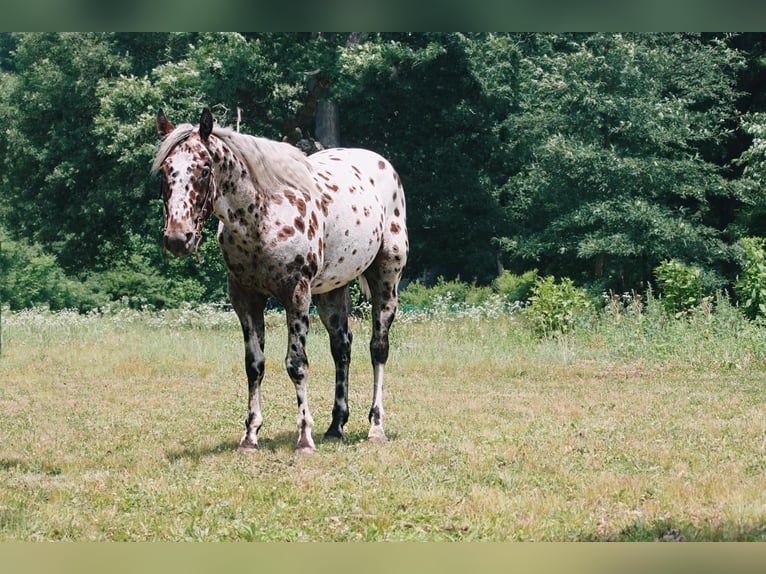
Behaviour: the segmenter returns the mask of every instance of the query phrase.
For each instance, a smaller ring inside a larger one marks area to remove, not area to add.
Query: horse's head
[[[164,229],[163,240],[164,248],[175,256],[185,256],[197,250],[202,237],[202,225],[212,212],[213,199],[216,193],[216,186],[212,171],[213,167],[211,155],[205,145],[213,129],[213,117],[206,108],[201,115],[199,128],[195,128],[188,124],[174,127],[164,114],[163,110],[159,110],[157,117],[157,132],[164,139],[153,168],[160,176],[162,197],[164,204]]]

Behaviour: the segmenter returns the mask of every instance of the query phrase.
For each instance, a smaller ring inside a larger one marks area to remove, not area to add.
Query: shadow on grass
[[[32,464],[24,460],[17,458],[0,458],[0,471],[16,471],[24,473],[31,473],[40,474],[48,476],[59,476],[62,472],[61,467],[44,461],[37,461]]]
[[[229,439],[223,441],[216,445],[212,445],[202,444],[189,446],[181,449],[168,451],[165,455],[170,462],[176,462],[180,460],[192,460],[196,462],[205,457],[217,455],[230,452],[237,450],[239,444],[237,440]]]
[[[679,542],[746,541],[766,541],[766,528],[762,523],[752,524],[706,523],[695,525],[682,521],[667,519],[649,522],[637,521],[618,532],[599,534],[587,534],[579,539],[583,541],[650,542]]]
[[[190,460],[198,463],[202,458],[238,451],[239,442],[235,439],[227,439],[215,445],[203,444],[194,445],[168,451],[165,455],[168,461],[175,462],[182,460]],[[264,435],[259,437],[259,451],[278,452],[294,452],[297,440],[297,431],[283,431],[272,435]],[[315,438],[318,454],[324,451],[331,452],[341,446],[359,446],[363,447],[374,445],[367,440],[367,431],[350,431],[345,433],[343,441],[339,441],[331,439],[325,439],[320,436]],[[396,440],[396,434],[392,432],[389,436],[389,441]],[[0,461],[0,469],[2,469],[2,461]]]

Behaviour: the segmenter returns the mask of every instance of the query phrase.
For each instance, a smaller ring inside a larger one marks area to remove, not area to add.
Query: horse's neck
[[[231,150],[218,140],[215,146],[210,151],[214,159],[218,193],[217,203],[218,207],[217,212],[218,217],[225,219],[230,211],[235,213],[239,210],[245,210],[251,214],[262,205],[265,200],[264,193],[256,188],[245,165]]]

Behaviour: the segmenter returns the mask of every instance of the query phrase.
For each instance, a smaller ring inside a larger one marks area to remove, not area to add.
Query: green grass
[[[261,451],[250,456],[237,452],[246,402],[242,344],[236,318],[230,313],[202,309],[149,314],[125,310],[102,315],[3,312],[3,353],[0,364],[0,540],[267,540],[271,541],[424,540],[766,540],[766,332],[724,303],[683,320],[667,319],[655,308],[618,307],[589,320],[588,326],[565,338],[537,340],[520,315],[491,308],[466,308],[456,313],[405,313],[394,326],[385,395],[389,443],[380,446],[365,441],[372,383],[367,347],[369,325],[356,320],[351,378],[351,415],[344,444],[318,442],[319,452],[310,456],[294,455],[296,407],[293,388],[282,366],[287,343],[281,315],[267,318],[267,369]],[[334,373],[325,333],[315,321],[309,340],[311,375],[309,398],[319,440],[330,420]]]

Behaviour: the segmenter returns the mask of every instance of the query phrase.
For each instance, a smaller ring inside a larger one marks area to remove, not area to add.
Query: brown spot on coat
[[[277,235],[277,240],[284,241],[295,234],[295,228],[291,226],[284,226]]]
[[[308,233],[308,239],[311,240],[313,239],[316,233],[318,226],[316,215],[313,211],[310,218]]]
[[[296,202],[296,206],[301,216],[302,217],[306,215],[306,202],[302,199],[297,197]]]
[[[390,227],[391,233],[397,234],[400,230],[400,226],[395,222],[392,222]]]

